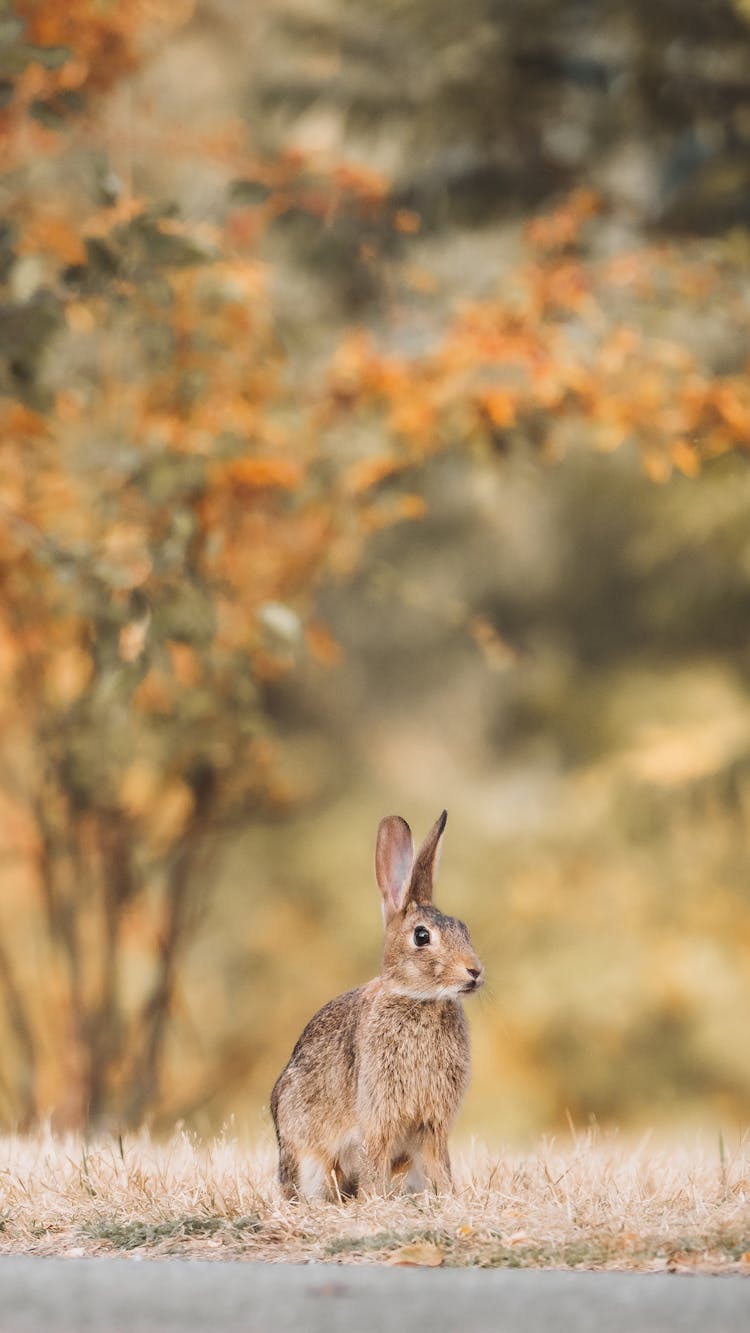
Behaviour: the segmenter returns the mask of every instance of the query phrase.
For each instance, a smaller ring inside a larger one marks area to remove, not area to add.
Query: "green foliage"
[[[222,1218],[206,1216],[185,1216],[157,1222],[148,1222],[129,1219],[125,1221],[108,1220],[92,1223],[83,1229],[82,1234],[88,1239],[105,1242],[115,1250],[129,1251],[157,1246],[169,1253],[180,1253],[186,1240],[195,1237],[215,1236],[218,1232],[230,1239],[238,1239],[248,1232],[255,1232],[261,1229],[261,1224],[257,1218],[248,1216],[230,1220]]]

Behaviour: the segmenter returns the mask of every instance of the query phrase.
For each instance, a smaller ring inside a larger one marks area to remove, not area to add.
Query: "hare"
[[[452,1185],[447,1136],[469,1080],[469,1038],[460,997],[481,988],[484,968],[473,949],[466,926],[431,905],[441,839],[448,815],[443,811],[415,858],[411,831],[402,817],[390,816],[380,821],[374,867],[383,902],[385,941],[381,974],[370,982],[330,1001],[308,1022],[272,1092],[271,1107],[279,1148],[279,1178],[285,1198],[355,1197],[358,1192],[387,1193],[394,1187],[448,1191]]]

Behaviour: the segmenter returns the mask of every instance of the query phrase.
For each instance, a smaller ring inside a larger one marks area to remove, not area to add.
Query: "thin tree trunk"
[[[81,1126],[87,1121],[90,1095],[91,1063],[90,1039],[84,998],[80,947],[76,925],[76,913],[72,900],[65,901],[58,888],[60,873],[66,859],[70,861],[70,848],[64,845],[53,829],[44,809],[44,803],[42,799],[35,804],[35,815],[40,836],[40,848],[37,861],[43,898],[45,903],[50,940],[63,954],[67,975],[71,1028],[76,1057],[73,1062],[78,1084],[68,1103],[70,1107],[77,1106],[73,1118]],[[71,824],[70,837],[76,836]]]
[[[145,1029],[145,1038],[140,1057],[129,1080],[131,1089],[125,1112],[127,1126],[134,1128],[140,1124],[147,1109],[155,1102],[158,1092],[162,1057],[181,948],[189,925],[190,889],[195,869],[195,862],[203,831],[201,822],[185,835],[176,853],[168,882],[168,914],[165,933],[161,944],[159,976],[143,1008],[140,1022]]]
[[[102,913],[102,954],[98,1001],[88,1023],[91,1060],[88,1113],[90,1122],[95,1124],[107,1116],[113,1068],[120,1056],[122,1044],[122,1018],[118,1005],[119,939],[123,910],[132,897],[134,889],[128,829],[113,815],[96,820],[97,866],[92,870],[99,882]]]
[[[37,1118],[38,1110],[36,1093],[37,1057],[35,1041],[24,1002],[9,959],[4,949],[0,944],[0,986],[4,994],[6,1009],[11,1029],[18,1045],[22,1060],[21,1068],[16,1087],[19,1104],[19,1129],[28,1130]]]

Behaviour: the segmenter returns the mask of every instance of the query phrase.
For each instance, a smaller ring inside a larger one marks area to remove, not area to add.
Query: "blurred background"
[[[421,839],[444,805],[449,808],[439,904],[466,919],[488,972],[487,991],[469,1004],[475,1071],[460,1128],[499,1143],[594,1120],[629,1132],[747,1124],[750,1084],[750,13],[747,0],[526,0],[256,0],[17,0],[0,8],[0,1126],[125,1129],[144,1123],[268,1135],[269,1089],[314,1008],[378,971],[381,925],[372,859],[378,819],[400,812]]]

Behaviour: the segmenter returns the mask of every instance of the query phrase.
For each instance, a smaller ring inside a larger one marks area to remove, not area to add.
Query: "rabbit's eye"
[[[413,936],[414,942],[416,946],[421,948],[430,943],[431,938],[429,930],[423,926],[420,925],[415,928]]]

